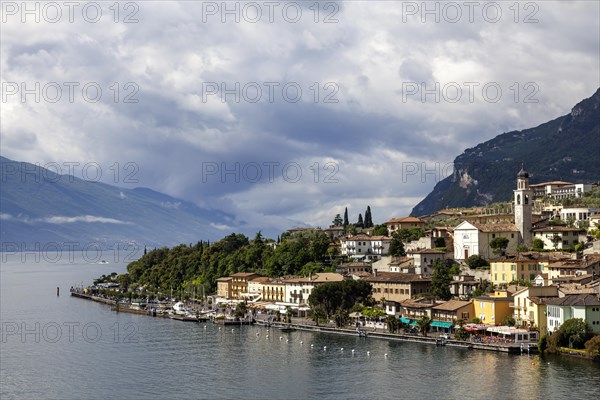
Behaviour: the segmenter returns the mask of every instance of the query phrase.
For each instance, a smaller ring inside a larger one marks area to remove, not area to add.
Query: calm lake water
[[[212,324],[199,324],[111,312],[109,306],[69,297],[69,287],[89,283],[99,275],[126,271],[126,255],[110,258],[111,264],[89,264],[79,253],[71,257],[64,255],[57,261],[47,255],[37,260],[30,254],[24,261],[20,255],[3,256],[0,272],[2,338],[0,356],[0,399],[45,399],[221,398],[266,399],[378,399],[395,398],[444,399],[474,398],[479,399],[600,399],[600,365],[583,360],[560,357],[517,356],[411,343],[399,343],[371,338],[366,340],[350,336],[300,332],[288,334],[268,331],[260,327],[239,327],[220,330]],[[60,296],[56,296],[56,286],[61,288]]]

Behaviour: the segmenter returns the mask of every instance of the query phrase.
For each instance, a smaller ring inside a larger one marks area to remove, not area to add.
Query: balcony
[[[294,293],[290,294],[290,297],[293,298],[301,299],[303,298],[303,294],[301,293],[295,294],[297,293]]]

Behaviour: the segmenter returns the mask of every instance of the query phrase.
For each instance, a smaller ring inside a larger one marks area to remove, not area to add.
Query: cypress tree
[[[359,213],[358,220],[356,224],[356,226],[361,228],[365,226],[364,225],[362,214]]]
[[[347,206],[345,209],[343,223],[343,227],[346,228],[349,224],[348,213]]]

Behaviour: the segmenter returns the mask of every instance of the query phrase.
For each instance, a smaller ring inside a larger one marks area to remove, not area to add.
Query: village
[[[230,305],[242,302],[255,309],[284,314],[291,311],[294,315],[306,315],[310,308],[309,296],[318,285],[350,279],[367,281],[372,287],[372,295],[386,315],[396,317],[405,325],[414,327],[424,318],[429,320],[427,329],[450,337],[460,328],[508,343],[537,342],[541,336],[555,332],[569,319],[579,318],[585,321],[593,334],[600,334],[600,240],[588,240],[588,230],[592,232],[599,227],[600,212],[599,208],[571,208],[554,206],[534,212],[535,200],[539,198],[575,198],[592,189],[592,185],[552,182],[530,185],[528,172],[520,169],[511,211],[481,209],[479,214],[463,216],[464,220],[454,227],[440,225],[425,231],[426,223],[422,218],[410,217],[396,218],[385,222],[389,235],[374,235],[367,229],[359,233],[344,235],[344,226],[333,226],[322,230],[330,236],[337,249],[348,261],[338,265],[335,272],[322,272],[309,275],[272,278],[249,272],[241,272],[217,279],[216,305]],[[432,274],[436,263],[459,263],[460,268],[448,284],[449,299],[445,301],[432,295]],[[393,233],[401,230],[421,228],[426,235],[403,244],[405,256],[389,255]],[[383,317],[373,318],[356,312],[351,315],[367,326],[376,327]],[[295,228],[288,231],[292,235],[314,231],[320,228]],[[461,218],[460,214],[449,209],[439,213]],[[569,221],[569,225],[552,223],[556,221]],[[473,261],[482,265],[472,269]]]
[[[600,239],[598,234],[600,208],[561,205],[597,189],[597,185],[556,181],[530,185],[528,173],[522,168],[517,175],[513,201],[496,207],[440,211],[433,216],[394,218],[380,225],[373,225],[369,207],[363,219],[359,214],[359,224],[347,227],[347,210],[343,218],[338,214],[329,228],[293,228],[282,234],[282,239],[262,241],[259,233],[249,246],[260,244],[274,250],[295,238],[305,238],[304,245],[311,245],[315,237],[323,238],[330,264],[307,263],[316,268],[307,273],[285,274],[275,276],[247,269],[215,278],[216,293],[197,292],[160,294],[145,284],[128,291],[132,275],[148,274],[145,266],[138,272],[129,268],[129,274],[101,278],[90,288],[71,288],[72,295],[112,304],[116,311],[164,316],[185,321],[210,321],[231,325],[255,323],[287,329],[332,329],[338,332],[355,332],[390,338],[389,334],[418,335],[424,341],[443,339],[458,345],[478,346],[487,350],[515,352],[534,349],[564,325],[583,324],[583,336],[576,341],[556,335],[571,348],[582,347],[587,338],[600,335]],[[369,298],[341,299],[336,306],[331,293],[323,295],[326,287],[347,297],[353,291],[351,282],[361,282],[369,288]],[[161,277],[168,273],[157,263]],[[192,246],[180,245],[181,250],[189,251]],[[447,223],[432,225],[432,220]],[[320,300],[312,294],[320,291]],[[129,294],[129,300],[118,293]],[[229,238],[240,239],[234,233]]]

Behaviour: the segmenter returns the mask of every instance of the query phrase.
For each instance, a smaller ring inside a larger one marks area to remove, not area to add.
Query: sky
[[[185,1],[1,2],[1,156],[37,164],[55,171],[130,188],[143,186],[235,216],[229,223],[218,225],[225,232],[275,232],[298,226],[327,226],[347,206],[351,223],[370,205],[375,224],[406,215],[452,170],[452,160],[465,150],[502,133],[534,126],[568,113],[577,102],[592,95],[600,85],[600,1],[482,2],[343,1],[335,2],[298,1],[216,2]]]

